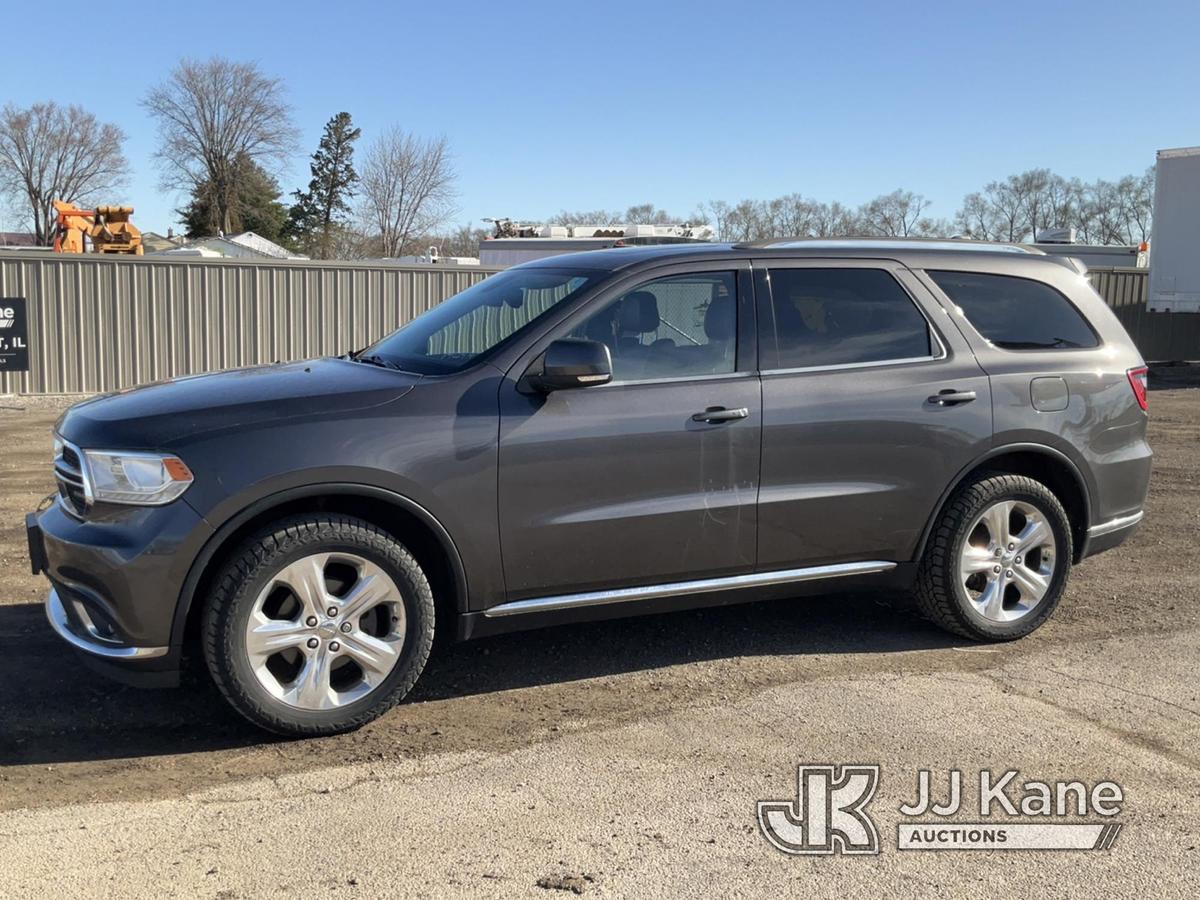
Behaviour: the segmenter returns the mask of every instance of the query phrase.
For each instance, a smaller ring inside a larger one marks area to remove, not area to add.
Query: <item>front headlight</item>
[[[86,467],[94,501],[136,505],[163,505],[179,497],[193,482],[193,474],[177,456],[150,453],[84,450]]]

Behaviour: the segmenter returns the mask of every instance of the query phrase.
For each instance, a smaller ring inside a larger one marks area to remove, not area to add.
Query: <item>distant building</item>
[[[0,247],[23,247],[30,248],[38,246],[35,235],[31,232],[0,232]]]
[[[164,236],[152,231],[144,231],[142,234],[142,241],[145,253],[157,253],[176,248],[182,245],[182,240],[174,238],[170,233],[166,236]]]
[[[1077,232],[1073,227],[1040,229],[1035,236],[1035,242],[1029,245],[1050,255],[1072,257],[1090,268],[1101,267],[1146,267],[1148,263],[1148,254],[1146,245],[1098,245],[1080,244],[1076,242]]]
[[[1108,267],[1136,267],[1143,268],[1147,266],[1148,254],[1145,249],[1135,245],[1094,245],[1038,242],[1024,245],[1041,251],[1049,255],[1075,258],[1089,268]]]
[[[206,257],[260,259],[267,258],[290,260],[304,260],[310,257],[295,253],[251,231],[247,231],[235,235],[206,237],[189,240],[175,246],[156,251],[147,250],[148,253]]]
[[[295,253],[251,231],[247,231],[236,235],[228,236],[228,240],[253,250],[263,256],[280,259],[308,259],[309,257]]]
[[[408,255],[396,257],[388,257],[385,261],[397,264],[411,265],[424,264],[451,266],[480,266],[480,261],[478,257],[455,256],[443,256],[437,246],[430,246],[425,254],[417,255]]]
[[[715,237],[711,226],[683,224],[648,224],[522,225],[508,219],[494,220],[496,233],[480,242],[479,259],[483,265],[505,267],[544,257],[595,249],[653,244],[709,242]]]

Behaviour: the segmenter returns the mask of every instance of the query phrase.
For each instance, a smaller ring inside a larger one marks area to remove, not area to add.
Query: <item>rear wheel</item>
[[[379,716],[409,692],[428,659],[434,628],[434,606],[429,584],[415,558],[390,535],[364,521],[348,517],[308,516],[279,521],[246,543],[224,569],[205,612],[204,649],[210,671],[229,703],[255,724],[275,732],[296,735],[323,735],[352,730]]]
[[[943,510],[920,565],[916,593],[921,612],[931,621],[959,635],[979,640],[1011,640],[1032,632],[1052,614],[1066,589],[1072,556],[1072,540],[1069,520],[1060,502],[1046,486],[1024,475],[992,474],[979,477],[959,488]]]

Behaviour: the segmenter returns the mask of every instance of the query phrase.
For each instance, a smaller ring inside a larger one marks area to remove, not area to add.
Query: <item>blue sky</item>
[[[303,137],[291,168],[278,174],[285,193],[308,182],[307,160],[328,117],[350,110],[366,140],[392,123],[422,135],[446,134],[459,172],[459,223],[499,214],[534,221],[567,209],[618,208],[649,201],[682,216],[710,199],[767,198],[791,192],[854,204],[903,186],[932,198],[931,215],[951,217],[964,194],[1004,175],[1040,166],[1088,179],[1145,171],[1157,148],[1200,144],[1200,68],[1196,64],[1200,4],[1193,2],[773,3],[640,2],[474,3],[210,3],[134,4],[129,15],[77,7],[51,15],[44,4],[17,3],[4,11],[5,46],[0,101],[25,105],[40,99],[79,103],[125,130],[134,174],[121,201],[135,204],[141,228],[166,231],[180,198],[161,192],[151,159],[156,132],[137,101],[182,56],[255,60],[266,73],[283,78]]]

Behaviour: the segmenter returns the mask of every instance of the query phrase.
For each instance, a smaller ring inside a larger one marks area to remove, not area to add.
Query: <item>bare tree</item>
[[[562,210],[550,220],[549,224],[566,226],[579,224],[596,225],[606,225],[619,224],[624,221],[621,213],[607,210],[575,211]]]
[[[712,201],[703,207],[703,214],[712,221],[719,241],[748,241],[782,237],[832,237],[862,234],[864,229],[858,213],[837,202],[825,203],[805,198],[798,194],[791,194],[769,201],[743,200],[732,206],[724,201]]]
[[[194,193],[203,186],[212,194],[214,226],[225,232],[232,229],[239,177],[239,160],[249,160],[270,173],[283,165],[294,148],[297,137],[281,79],[266,77],[254,63],[233,62],[218,56],[202,61],[186,59],[179,63],[166,81],[151,89],[141,103],[158,124],[160,144],[155,156],[161,170],[163,188]]]
[[[964,199],[964,204],[957,217],[956,224],[964,236],[975,239],[1012,242],[1024,240],[1029,232],[1029,203],[1026,194],[1028,183],[1019,176],[1011,176],[1003,181],[993,181],[986,185],[983,191],[970,194]]]
[[[45,245],[53,242],[55,215],[53,200],[82,203],[101,198],[124,183],[129,166],[123,152],[124,134],[116,125],[99,122],[94,115],[75,105],[65,107],[49,102],[35,104],[24,110],[7,104],[0,115],[0,191],[17,207],[29,212],[37,244]]]
[[[860,210],[859,217],[864,233],[889,237],[902,237],[924,233],[921,226],[924,212],[931,203],[922,195],[899,189],[889,194],[882,195],[868,202]]]
[[[728,239],[728,220],[732,210],[728,202],[723,200],[713,200],[701,206],[704,214],[712,222],[717,240],[723,241]]]
[[[1155,169],[1151,167],[1141,176],[1126,176],[1118,181],[1116,187],[1117,201],[1123,211],[1123,228],[1119,235],[1120,239],[1129,244],[1139,244],[1150,239],[1155,189]]]
[[[1046,169],[1035,169],[989,183],[983,191],[966,195],[954,224],[964,236],[989,240],[1019,241],[1036,239],[1038,233],[1049,227],[1075,228],[1078,239],[1086,243],[1111,244],[1137,244],[1149,236],[1153,204],[1153,171],[1140,177],[1126,176],[1115,182],[1100,180],[1087,184],[1077,178],[1065,178]]]
[[[671,224],[680,221],[666,211],[658,208],[652,203],[646,203],[628,207],[622,221],[628,224]]]
[[[420,244],[437,248],[442,256],[475,257],[479,255],[481,242],[492,235],[492,229],[476,227],[470,224],[464,224],[445,232],[424,236]]]
[[[388,257],[398,256],[413,248],[421,237],[436,230],[454,214],[455,172],[451,163],[449,145],[444,137],[425,139],[409,134],[396,126],[380,136],[369,148],[361,170],[361,196],[360,215],[369,230],[378,236],[381,255]]]
[[[810,234],[815,237],[839,237],[861,235],[862,227],[856,212],[835,201],[830,203],[820,203],[815,206],[813,224]]]

